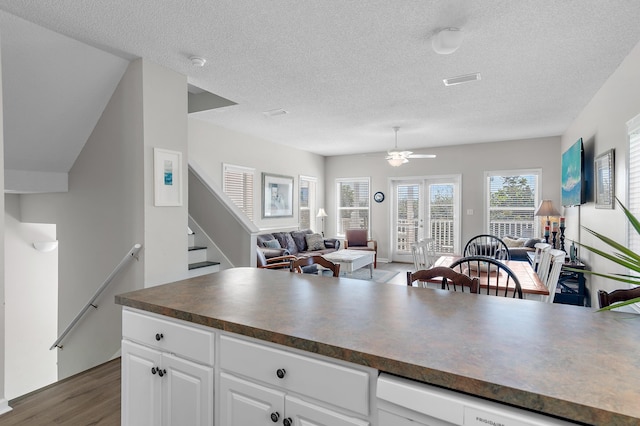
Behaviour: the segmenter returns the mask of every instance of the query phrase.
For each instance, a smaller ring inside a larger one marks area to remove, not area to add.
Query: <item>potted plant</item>
[[[618,252],[609,253],[587,245],[579,243],[577,244],[596,254],[601,256],[638,274],[639,275],[619,274],[607,274],[590,271],[579,271],[586,273],[625,283],[636,285],[640,285],[640,256],[628,248],[601,234],[586,227],[582,227],[588,232]],[[640,234],[640,222],[620,201],[616,196],[616,201],[623,210],[630,223],[638,234]],[[599,311],[609,310],[640,302],[640,298],[636,298],[613,304],[607,307],[599,309]]]

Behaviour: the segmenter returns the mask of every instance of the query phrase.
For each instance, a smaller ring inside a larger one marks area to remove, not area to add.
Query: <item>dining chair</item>
[[[417,271],[431,268],[434,264],[437,258],[435,250],[435,240],[431,238],[426,238],[412,244],[411,248],[414,264],[414,270]]]
[[[463,256],[482,256],[494,258],[500,260],[510,260],[510,254],[507,246],[502,239],[496,236],[487,234],[480,234],[482,235],[477,235],[469,240],[466,244],[463,252]]]
[[[618,289],[613,291],[609,293],[603,290],[598,290],[598,294],[599,308],[604,308],[618,302],[621,302],[637,298],[640,298],[640,287],[637,287],[629,289]]]
[[[361,250],[374,251],[374,268],[377,268],[377,241],[372,239],[368,238],[368,229],[345,229],[345,235],[344,248],[351,250]]]
[[[290,255],[286,255],[267,258],[261,250],[258,248],[256,249],[257,255],[257,262],[256,267],[263,269],[286,269],[290,268],[291,261],[296,259],[296,256]]]
[[[548,249],[541,251],[539,264],[537,266],[536,273],[542,282],[546,283],[550,272],[552,256],[550,252],[552,248],[548,248]]]
[[[340,264],[332,262],[319,255],[312,256],[299,258],[290,262],[290,272],[302,273],[304,267],[314,265],[319,265],[323,267],[332,271],[334,277],[338,277],[340,272]]]
[[[561,271],[565,260],[566,254],[564,251],[555,249],[548,249],[548,254],[551,260],[551,268],[546,280],[542,282],[544,282],[549,292],[549,296],[544,296],[542,300],[548,303],[553,303]]]
[[[464,288],[467,287],[470,293],[478,293],[479,289],[479,279],[476,277],[473,278],[447,267],[440,266],[427,269],[419,270],[413,273],[409,271],[407,273],[407,285],[411,287],[416,280],[425,288],[427,281],[442,277],[442,282],[441,289],[457,291],[459,286],[461,292],[464,292]]]
[[[536,243],[534,246],[535,249],[534,256],[532,263],[532,268],[535,272],[536,271],[541,259],[542,253],[543,252],[547,250],[551,249],[551,244],[545,243],[539,242],[541,243]]]
[[[483,293],[483,288],[485,294],[507,297],[511,294],[511,297],[522,299],[523,295],[520,282],[515,273],[505,264],[499,260],[490,257],[482,256],[467,256],[454,261],[449,267],[457,272],[462,273],[471,277],[477,277],[480,283],[479,294]]]

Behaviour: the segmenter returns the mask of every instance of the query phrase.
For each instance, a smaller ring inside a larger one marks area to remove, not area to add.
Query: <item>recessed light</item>
[[[480,80],[481,78],[480,73],[473,73],[465,75],[443,79],[443,81],[445,86],[449,86]]]

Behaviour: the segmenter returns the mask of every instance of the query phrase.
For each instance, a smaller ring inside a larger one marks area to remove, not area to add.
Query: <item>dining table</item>
[[[542,300],[544,296],[548,296],[549,292],[545,284],[540,279],[529,263],[525,261],[505,260],[499,260],[514,272],[520,283],[523,295],[523,298],[533,300]],[[434,267],[441,266],[448,267],[462,257],[453,255],[441,255],[434,264]],[[480,273],[480,284],[481,288],[486,288],[487,284],[487,273]],[[435,278],[434,283],[439,283],[442,281]]]

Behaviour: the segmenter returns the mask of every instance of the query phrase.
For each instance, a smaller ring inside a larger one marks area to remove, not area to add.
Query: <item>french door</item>
[[[397,179],[392,181],[393,205],[391,234],[392,248],[392,260],[398,262],[413,262],[410,245],[424,238],[434,238],[437,254],[460,253],[460,175],[441,177],[429,177],[406,179]]]

